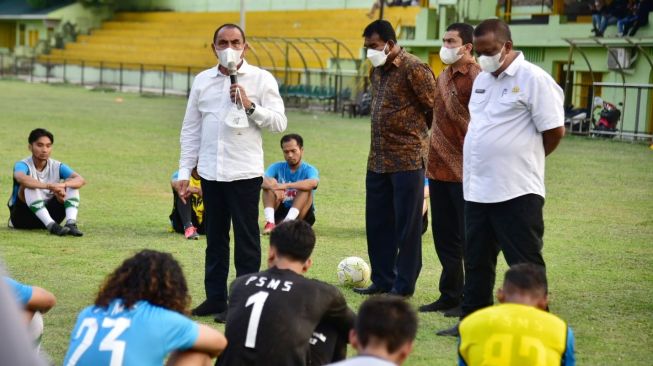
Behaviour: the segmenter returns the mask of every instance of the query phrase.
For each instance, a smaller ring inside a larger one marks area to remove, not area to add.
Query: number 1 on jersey
[[[256,343],[256,339],[258,327],[264,304],[270,293],[264,291],[260,291],[252,295],[248,298],[245,306],[247,307],[253,304],[253,308],[250,317],[248,325],[245,343],[245,347],[250,348],[255,348]]]

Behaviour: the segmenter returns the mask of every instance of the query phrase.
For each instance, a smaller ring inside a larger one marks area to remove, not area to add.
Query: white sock
[[[285,217],[284,221],[289,221],[297,219],[297,218],[299,214],[300,213],[298,209],[294,207],[293,207],[289,209],[289,210],[286,217]]]
[[[275,221],[274,208],[270,207],[265,207],[264,210],[264,214],[266,221],[271,223],[275,223]]]
[[[66,194],[64,204],[67,222],[75,223],[77,219],[78,209],[80,200],[79,197],[79,190],[72,188],[66,188]]]
[[[45,226],[48,227],[54,222],[45,206],[45,202],[42,194],[39,189],[35,189],[25,188],[24,192],[26,203],[30,209]]]

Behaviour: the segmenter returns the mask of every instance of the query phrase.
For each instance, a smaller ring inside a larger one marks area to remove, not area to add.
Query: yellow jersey
[[[563,320],[554,315],[531,306],[508,303],[479,310],[471,314],[462,320],[459,327],[460,336],[459,345],[459,365],[472,366],[557,366],[561,365],[570,366],[575,365],[573,332]]]

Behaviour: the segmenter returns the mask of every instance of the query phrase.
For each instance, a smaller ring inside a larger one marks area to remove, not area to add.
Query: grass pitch
[[[125,258],[143,247],[171,252],[183,265],[195,304],[203,300],[203,267],[205,240],[188,242],[180,235],[167,233],[171,201],[169,178],[177,166],[179,132],[185,108],[184,98],[146,98],[131,94],[92,92],[77,87],[34,85],[13,81],[0,81],[0,198],[9,199],[13,163],[29,155],[26,138],[31,128],[44,127],[55,133],[54,158],[67,163],[86,178],[88,185],[81,190],[80,227],[86,234],[81,238],[48,236],[44,231],[21,232],[5,228],[9,211],[0,209],[0,254],[13,278],[26,283],[39,285],[52,291],[58,297],[58,305],[46,316],[43,346],[57,365],[62,362],[77,313],[92,302],[101,280]],[[544,255],[548,266],[552,311],[568,321],[576,333],[577,358],[580,365],[650,365],[653,354],[653,152],[645,146],[567,137],[547,160],[547,199],[545,207],[545,238]],[[369,142],[369,119],[342,119],[336,115],[290,111],[288,132],[300,132],[305,140],[305,159],[320,169],[321,181],[316,196],[318,242],[309,276],[336,284],[336,266],[343,257],[355,255],[367,259],[364,220],[364,180]],[[436,314],[420,314],[420,326],[415,349],[407,365],[455,365],[456,339],[437,337],[434,331],[453,325],[455,320]],[[423,238],[424,264],[414,297],[410,300],[415,306],[436,300],[439,269],[430,230]],[[278,143],[280,136],[264,132],[265,165],[283,158]],[[357,308],[364,298],[341,288],[352,308]],[[507,266],[501,259],[497,278],[501,278]],[[267,238],[262,239],[263,250],[267,250]],[[207,317],[197,320],[212,323]]]

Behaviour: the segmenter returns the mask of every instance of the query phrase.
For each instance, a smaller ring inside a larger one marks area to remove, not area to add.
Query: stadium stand
[[[224,23],[239,23],[239,12],[205,13],[157,12],[124,12],[117,14],[112,20],[104,22],[101,27],[90,34],[79,36],[76,42],[67,44],[64,49],[55,49],[43,58],[53,63],[68,62],[96,62],[134,64],[159,65],[200,68],[210,67],[216,63],[211,47],[211,35],[217,26]],[[344,59],[359,58],[362,45],[362,29],[371,21],[366,16],[366,9],[343,9],[335,10],[247,12],[246,30],[252,49],[249,61],[269,69],[289,67],[294,68],[325,69],[333,57],[331,51],[314,39],[322,37],[335,39],[351,51],[351,55],[343,50],[339,50],[337,57]],[[384,16],[399,28],[415,26],[415,19],[420,7],[389,8]],[[292,41],[287,51],[283,39]]]

